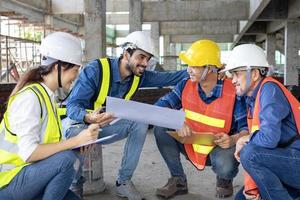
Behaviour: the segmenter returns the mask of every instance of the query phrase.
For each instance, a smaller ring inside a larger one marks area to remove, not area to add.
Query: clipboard
[[[214,146],[214,140],[216,139],[215,135],[210,132],[200,132],[202,133],[197,132],[193,132],[192,136],[180,137],[176,131],[167,131],[167,133],[178,141],[183,144],[198,144],[203,145]]]

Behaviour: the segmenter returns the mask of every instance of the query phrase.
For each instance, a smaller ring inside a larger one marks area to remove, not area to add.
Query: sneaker
[[[167,184],[161,188],[158,188],[156,191],[156,195],[167,199],[174,196],[179,195],[187,194],[188,192],[187,181],[179,177],[171,177],[170,179],[169,177]]]
[[[86,181],[84,177],[82,176],[77,180],[76,184],[74,181],[72,184],[70,188],[70,190],[74,192],[76,195],[82,199],[83,199],[83,185],[85,182]]]
[[[219,198],[227,198],[232,196],[233,194],[233,188],[232,179],[228,180],[229,179],[223,179],[217,176],[216,187],[216,197]]]
[[[116,195],[121,197],[125,197],[129,199],[127,200],[141,200],[145,198],[138,192],[133,183],[131,180],[127,180],[127,181],[120,183],[119,184],[117,180],[116,183]]]
[[[72,188],[71,191],[82,200],[83,200],[83,188]]]

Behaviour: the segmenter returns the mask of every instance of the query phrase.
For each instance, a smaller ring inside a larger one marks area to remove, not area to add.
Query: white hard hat
[[[269,68],[270,66],[268,63],[266,56],[262,48],[258,47],[257,45],[251,44],[241,44],[243,45],[236,46],[231,52],[227,63],[224,70],[220,71],[223,72],[228,71],[243,67],[250,68]]]
[[[154,45],[152,40],[150,36],[147,32],[141,31],[137,31],[130,33],[125,39],[123,45],[121,45],[124,50],[128,49],[129,48],[135,49],[137,48],[142,50],[154,56]]]
[[[58,60],[65,62],[70,63],[77,65],[82,65],[82,49],[80,40],[74,36],[68,33],[62,32],[55,32],[50,34],[43,39],[41,43],[40,50],[41,55],[51,59]]]

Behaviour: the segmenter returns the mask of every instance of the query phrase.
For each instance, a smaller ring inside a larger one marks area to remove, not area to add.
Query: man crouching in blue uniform
[[[95,123],[106,117],[105,113],[101,113],[97,112],[105,103],[106,96],[118,97],[119,98],[130,99],[140,87],[160,87],[173,85],[177,84],[180,80],[188,76],[185,70],[176,72],[166,72],[144,71],[147,65],[149,60],[153,55],[153,44],[149,36],[144,31],[136,31],[127,36],[123,45],[123,54],[117,59],[103,58],[92,61],[82,70],[76,82],[68,99],[67,108],[67,118],[63,120],[63,125],[65,132],[67,138],[77,135],[80,131],[88,126],[88,124]],[[128,138],[125,145],[121,165],[116,183],[116,194],[122,197],[126,197],[131,200],[137,200],[142,199],[142,195],[137,191],[131,179],[138,163],[145,139],[148,125],[127,120],[122,119],[111,125],[103,126],[101,133],[99,131],[99,137],[105,137],[114,134],[118,135],[106,143],[112,143],[121,139]],[[80,180],[80,174],[74,181],[73,187],[82,188],[82,184]],[[90,112],[86,110],[94,110],[94,112]]]

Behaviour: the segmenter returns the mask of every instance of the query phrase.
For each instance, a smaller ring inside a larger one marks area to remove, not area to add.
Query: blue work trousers
[[[185,146],[166,133],[166,128],[159,127],[155,127],[154,132],[157,145],[160,152],[167,165],[169,170],[172,177],[180,177],[186,180],[186,176],[183,169],[180,159],[180,152],[188,159],[187,155],[184,148]],[[209,155],[210,165],[212,166],[212,170],[215,172],[218,177],[229,180],[234,178],[238,172],[238,168],[239,164],[234,157],[235,146],[227,149],[223,149],[219,147],[215,147]]]
[[[108,144],[127,138],[127,140],[124,148],[122,160],[117,179],[119,183],[121,183],[131,179],[136,168],[140,157],[145,140],[148,127],[148,125],[141,123],[134,122],[129,120],[122,119],[113,124],[105,126],[100,129],[102,129],[99,133],[99,138],[108,136],[115,134],[117,135],[103,144]],[[78,124],[70,126],[66,131],[64,135],[68,138],[72,137],[78,134],[88,126],[85,124]],[[73,184],[80,183],[79,179],[80,179],[82,170],[79,170],[79,173],[77,174]]]
[[[37,200],[41,199],[46,200],[80,200],[69,188],[79,165],[79,161],[76,154],[72,151],[62,151],[51,156],[45,159],[26,166],[18,173],[8,185],[3,187],[0,191],[0,200]]]
[[[300,199],[300,149],[294,149],[289,147],[285,148],[281,148],[269,149],[265,148],[249,143],[241,151],[241,163],[244,168],[254,180],[258,187],[263,200],[285,200]],[[242,194],[242,189],[237,195],[235,199],[237,200],[241,200],[245,199]]]

